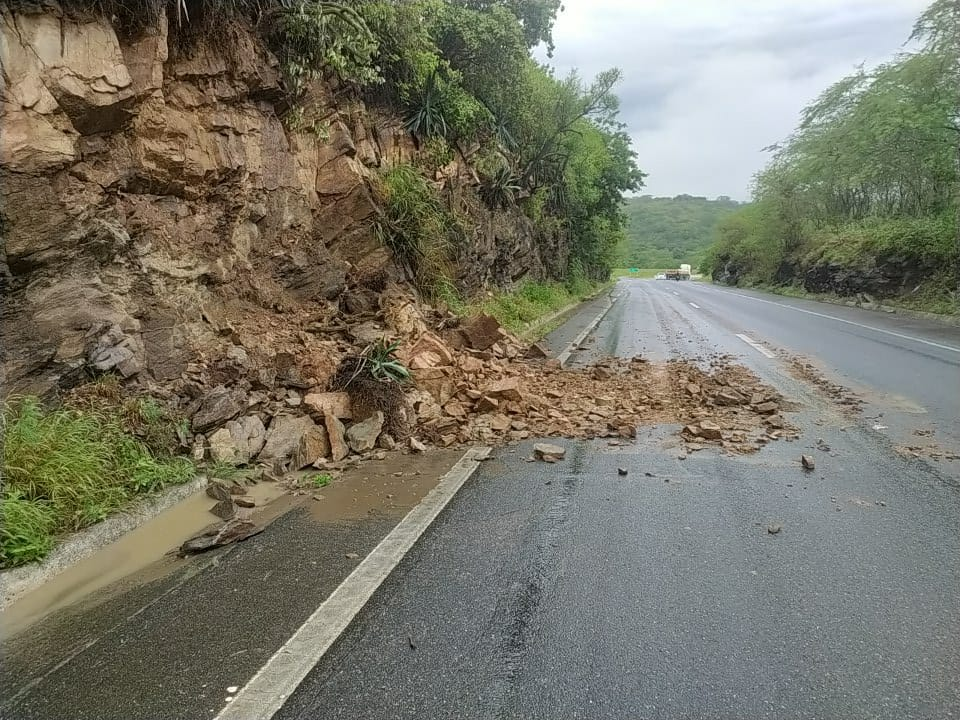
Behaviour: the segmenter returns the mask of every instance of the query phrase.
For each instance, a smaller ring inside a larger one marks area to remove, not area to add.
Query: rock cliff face
[[[308,102],[328,132],[286,129],[277,110],[283,99],[278,63],[252,32],[237,35],[227,57],[200,42],[183,51],[170,39],[166,21],[136,37],[121,39],[106,20],[72,20],[49,6],[41,12],[0,10],[0,60],[3,80],[0,119],[0,182],[2,186],[0,266],[4,392],[46,392],[76,383],[92,369],[144,377],[159,384],[183,376],[197,360],[210,361],[238,346],[245,356],[273,356],[299,342],[302,372],[320,377],[328,365],[323,334],[303,332],[343,311],[359,313],[383,301],[383,289],[404,280],[389,251],[378,242],[371,226],[378,214],[376,174],[391,164],[413,159],[417,151],[395,113],[370,108],[348,92],[317,86]],[[491,213],[474,209],[473,236],[458,253],[459,273],[467,289],[509,284],[524,276],[540,278],[564,264],[563,246],[547,243],[520,213]],[[462,158],[435,178],[450,203],[469,209],[475,176]]]

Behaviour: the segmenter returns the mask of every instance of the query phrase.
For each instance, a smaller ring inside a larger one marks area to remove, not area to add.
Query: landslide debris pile
[[[781,415],[782,397],[743,368],[730,363],[728,357],[716,357],[707,369],[684,359],[656,365],[639,356],[628,360],[608,358],[584,368],[562,369],[554,362],[520,357],[530,354],[502,330],[498,342],[485,351],[467,346],[451,352],[436,335],[422,338],[411,358],[418,389],[410,394],[421,434],[438,445],[477,442],[492,444],[541,437],[596,438],[633,438],[638,425],[675,422],[684,426],[681,435],[693,450],[713,443],[735,452],[751,452],[772,439],[796,437],[796,431]],[[491,324],[490,319],[478,317],[472,324]],[[464,335],[468,338],[477,335],[468,325]]]
[[[505,331],[493,317],[482,315],[464,321],[449,313],[423,309],[408,292],[390,291],[351,314],[334,311],[324,316],[291,314],[282,326],[258,325],[249,316],[236,318],[220,349],[188,367],[176,381],[160,384],[140,376],[132,389],[161,398],[190,421],[179,442],[195,459],[235,465],[264,465],[274,476],[311,467],[340,469],[375,452],[397,448],[420,453],[430,444],[446,447],[471,443],[500,444],[538,437],[599,438],[634,438],[637,426],[672,422],[682,426],[681,437],[690,450],[714,444],[733,452],[751,452],[770,440],[795,437],[796,431],[782,418],[782,398],[726,356],[708,362],[674,361],[657,365],[642,358],[603,360],[586,368],[562,369],[540,345],[527,346]],[[362,383],[363,393],[337,385],[338,371],[383,337],[400,342],[396,357],[410,370],[411,382],[405,385],[380,386]]]

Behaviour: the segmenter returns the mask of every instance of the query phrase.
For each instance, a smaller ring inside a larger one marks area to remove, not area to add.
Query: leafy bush
[[[362,86],[383,81],[373,61],[378,48],[377,41],[360,15],[348,5],[337,2],[320,2],[316,0],[290,0],[273,6],[267,13],[268,35],[279,53],[287,87],[295,97],[302,92],[307,81],[321,77],[325,71],[333,71],[341,80]]]
[[[520,190],[519,179],[508,166],[502,165],[493,172],[495,173],[481,180],[480,195],[485,204],[491,209],[504,209],[516,204],[516,195]]]

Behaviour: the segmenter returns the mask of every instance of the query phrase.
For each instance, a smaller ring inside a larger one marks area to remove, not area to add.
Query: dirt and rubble
[[[861,411],[864,400],[849,389],[831,381],[815,366],[804,358],[797,356],[786,356],[789,371],[796,378],[814,385],[829,398],[837,403],[849,416]]]
[[[309,468],[338,469],[354,458],[378,451],[422,452],[426,445],[448,447],[477,443],[496,445],[533,438],[635,438],[638,425],[676,424],[689,451],[714,445],[730,452],[748,453],[773,440],[795,438],[798,430],[783,417],[788,408],[781,396],[729,356],[653,363],[642,357],[601,359],[586,367],[565,370],[538,347],[521,343],[488,315],[464,319],[423,305],[410,293],[394,286],[382,292],[376,304],[352,315],[332,306],[329,311],[288,317],[282,327],[266,324],[256,325],[252,316],[232,317],[222,351],[192,364],[174,381],[158,384],[147,378],[130,378],[131,389],[165,399],[181,415],[189,418],[192,432],[181,435],[180,443],[198,461],[264,465],[273,477]],[[337,384],[338,368],[381,337],[399,342],[397,357],[411,371],[411,383],[381,392],[401,399],[393,404]]]

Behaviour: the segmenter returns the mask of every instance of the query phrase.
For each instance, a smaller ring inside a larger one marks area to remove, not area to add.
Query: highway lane
[[[568,461],[555,465],[522,462],[530,448],[504,449],[482,466],[276,716],[281,720],[337,718],[707,718],[844,718],[960,718],[960,489],[948,465],[901,457],[869,420],[856,421],[809,383],[790,375],[776,341],[802,332],[807,319],[789,320],[786,309],[738,310],[748,299],[726,299],[713,287],[627,282],[618,285],[619,301],[572,360],[575,364],[603,354],[698,357],[731,352],[797,404],[789,419],[803,431],[800,442],[771,444],[754,456],[736,458],[712,451],[678,454],[674,427],[643,428],[635,446],[612,448],[601,442],[569,442]],[[818,318],[811,331],[830,333],[834,342],[870,330],[829,328],[830,318]],[[951,357],[935,355],[903,373],[923,374]],[[817,471],[806,475],[797,467],[800,452],[816,454]],[[849,363],[841,369],[857,375],[855,354],[827,349]],[[901,354],[931,355],[899,338]],[[869,335],[858,340],[864,348],[881,342]],[[958,407],[947,399],[939,406],[945,414]],[[769,523],[783,524],[781,533],[768,533]],[[831,450],[815,450],[817,438]],[[790,347],[811,354],[812,346]]]
[[[828,378],[855,391],[865,402],[864,416],[905,445],[934,442],[946,449],[960,452],[960,327],[902,316],[734,289],[693,282],[633,281],[622,285],[625,318],[666,312],[704,326],[705,334],[736,352],[756,353],[738,335],[746,336],[773,351],[782,350],[811,360]],[[642,328],[639,335],[624,339],[634,346],[644,338]],[[913,433],[914,429],[929,430],[933,434],[921,437]]]

